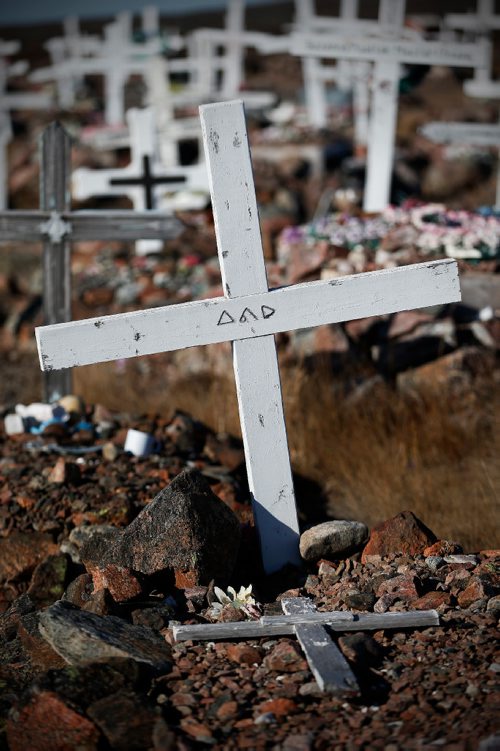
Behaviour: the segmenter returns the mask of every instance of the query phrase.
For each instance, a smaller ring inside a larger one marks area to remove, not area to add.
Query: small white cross
[[[131,109],[127,112],[127,120],[129,128],[131,153],[131,161],[126,168],[100,169],[80,168],[74,171],[72,177],[72,194],[76,200],[85,200],[91,197],[107,195],[126,196],[131,200],[135,210],[140,211],[154,209],[160,209],[170,212],[174,211],[179,205],[176,195],[179,191],[183,191],[183,208],[199,209],[205,206],[208,192],[208,183],[205,165],[179,166],[165,169],[159,161],[153,108]],[[155,252],[162,246],[156,241],[139,241],[137,248],[139,253]]]
[[[456,301],[460,299],[457,266],[452,259],[356,275],[339,279],[301,284],[272,291],[268,290],[243,104],[239,101],[204,106],[200,108],[224,292],[225,297],[39,328],[36,332],[42,370],[57,369],[226,341],[233,341],[234,369],[250,489],[265,570],[271,572],[290,562],[299,562],[299,533],[281,395],[280,381],[274,333]]]

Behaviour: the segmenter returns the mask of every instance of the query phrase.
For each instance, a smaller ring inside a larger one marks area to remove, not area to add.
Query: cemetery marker
[[[224,292],[224,297],[43,327],[36,330],[41,366],[44,371],[225,341],[233,341],[234,368],[250,488],[264,565],[267,572],[278,570],[287,562],[299,562],[299,534],[283,410],[276,349],[273,333],[457,301],[460,295],[456,262],[449,259],[287,287],[272,291],[268,290],[243,104],[238,101],[202,106],[200,110]]]
[[[177,235],[182,227],[175,217],[157,212],[101,211],[70,212],[69,206],[70,138],[59,123],[51,123],[42,134],[40,145],[40,211],[0,211],[0,242],[11,240],[19,242],[43,242],[43,301],[45,322],[55,324],[70,320],[71,314],[70,242],[93,240],[135,240],[139,239],[164,240]],[[58,373],[54,371],[45,373],[44,386],[44,396],[47,402],[54,402],[63,395],[71,392],[71,371]]]
[[[196,640],[226,640],[249,638],[253,639],[269,636],[293,635],[297,637],[306,657],[310,668],[321,690],[333,694],[356,695],[360,690],[356,679],[348,663],[328,632],[328,628],[336,632],[412,628],[439,625],[439,616],[435,610],[404,612],[371,613],[340,611],[318,612],[309,598],[297,597],[282,600],[281,605],[285,616],[265,616],[256,621],[173,626],[173,635],[176,641]]]
[[[500,122],[494,124],[458,122],[446,122],[434,121],[426,124],[420,128],[420,133],[433,142],[445,144],[463,144],[474,146],[493,147],[500,150]],[[500,208],[500,164],[497,164],[497,183],[495,205],[496,208]],[[500,161],[500,153],[497,159]]]

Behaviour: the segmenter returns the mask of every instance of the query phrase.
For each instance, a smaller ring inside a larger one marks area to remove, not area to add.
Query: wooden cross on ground
[[[304,57],[312,57],[370,61],[374,63],[366,174],[363,206],[366,211],[371,212],[383,210],[389,204],[396,126],[398,87],[401,63],[419,65],[440,65],[475,68],[487,65],[487,49],[480,44],[405,39],[395,33],[403,25],[405,0],[386,0],[387,17],[383,22],[393,26],[395,34],[392,39],[372,38],[347,34],[340,35],[320,34],[295,34],[292,38],[292,53]]]
[[[264,565],[267,572],[278,570],[287,563],[299,561],[299,533],[281,395],[280,381],[274,333],[457,301],[460,297],[456,262],[445,260],[356,275],[339,279],[307,283],[269,291],[267,281],[243,105],[240,100],[204,106],[200,108],[224,292],[224,297],[38,328],[36,332],[42,370],[46,371],[225,341],[233,341],[234,368],[249,482]]]
[[[265,616],[255,621],[177,626],[173,626],[173,634],[176,641],[253,639],[269,636],[295,635],[300,643],[312,672],[321,690],[330,693],[348,695],[356,695],[360,692],[356,677],[342,653],[330,636],[328,629],[337,632],[392,629],[415,628],[439,625],[439,616],[435,610],[404,612],[391,612],[380,614],[342,611],[318,612],[309,598],[296,597],[280,601],[285,616]]]
[[[40,144],[40,211],[0,211],[0,241],[43,242],[43,295],[44,321],[50,325],[71,320],[70,242],[94,240],[134,240],[148,238],[155,241],[164,240],[177,236],[182,228],[174,216],[151,212],[109,211],[91,211],[71,212],[69,208],[70,138],[59,123],[51,123],[42,134]],[[54,402],[63,395],[71,392],[71,371],[45,373],[44,395],[47,402]]]

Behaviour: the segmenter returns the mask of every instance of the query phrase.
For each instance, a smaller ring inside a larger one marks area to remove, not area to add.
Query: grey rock
[[[425,559],[425,563],[428,568],[433,572],[437,571],[441,567],[445,564],[445,559],[440,556],[430,556]]]
[[[81,564],[80,552],[83,546],[94,536],[103,536],[108,540],[118,534],[118,530],[110,525],[82,525],[74,528],[71,532],[68,539],[62,541],[60,548],[61,552],[69,555],[75,564]]]
[[[147,505],[130,525],[121,532],[108,536],[92,537],[82,550],[81,557],[87,568],[105,567],[112,564],[148,575],[169,569],[174,571],[177,586],[186,587],[207,584],[214,578],[225,579],[229,577],[235,564],[240,542],[240,526],[236,516],[212,491],[208,482],[197,470],[186,470],[179,475]]]
[[[103,617],[76,609],[67,603],[59,601],[40,614],[40,632],[49,645],[71,665],[82,665],[93,662],[105,661],[116,658],[128,658],[148,666],[158,673],[168,673],[172,666],[171,649],[159,635],[147,627],[131,625],[119,618],[111,616]]]
[[[495,615],[500,615],[500,594],[489,599],[486,608],[487,612],[493,613]]]
[[[308,561],[314,561],[323,558],[336,558],[345,557],[353,553],[364,544],[368,537],[368,529],[365,524],[356,521],[336,520],[322,523],[307,530],[300,537],[300,551],[302,558]]]

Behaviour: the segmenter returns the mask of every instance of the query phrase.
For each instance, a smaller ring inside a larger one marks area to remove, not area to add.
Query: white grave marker
[[[281,394],[280,381],[274,333],[460,300],[457,266],[451,259],[356,275],[339,279],[301,284],[269,292],[262,249],[258,213],[242,102],[234,101],[200,107],[224,291],[225,297],[38,328],[36,332],[42,370],[51,370],[226,341],[233,341],[234,368],[250,489],[265,569],[271,572],[299,559],[298,547],[299,535]]]
[[[171,60],[168,65],[173,73],[188,73],[190,82],[184,93],[185,101],[211,101],[239,96],[244,100],[246,106],[259,109],[274,104],[275,96],[268,92],[252,91],[240,92],[244,69],[244,48],[250,46],[257,48],[265,54],[288,51],[287,37],[280,37],[260,32],[249,32],[244,30],[244,0],[228,0],[224,29],[200,28],[189,34],[187,40],[188,58]],[[217,54],[217,47],[223,47],[223,54]]]
[[[72,176],[72,191],[75,199],[82,200],[97,196],[126,196],[131,200],[135,210],[140,211],[155,209],[171,212],[177,209],[200,209],[205,205],[208,192],[208,182],[205,166],[201,164],[185,167],[163,168],[158,158],[154,122],[154,114],[152,108],[140,109],[132,109],[127,112],[127,119],[129,126],[131,150],[131,160],[127,168],[99,169],[82,168],[75,170]],[[157,252],[163,245],[155,241],[139,241],[136,248],[139,253]]]
[[[8,145],[12,136],[12,131],[9,112],[13,110],[48,109],[52,103],[52,99],[50,95],[44,93],[20,92],[11,92],[7,91],[8,78],[12,71],[16,69],[17,65],[11,66],[3,57],[17,53],[20,46],[17,41],[5,42],[0,39],[0,210],[6,209],[8,199]]]
[[[94,51],[94,55],[89,57],[74,54],[69,58],[45,68],[35,70],[29,79],[40,82],[72,77],[76,78],[88,75],[102,75],[104,79],[104,92],[105,122],[110,125],[121,125],[124,121],[124,90],[128,77],[133,74],[145,75],[150,57],[161,52],[161,41],[158,35],[148,38],[142,43],[132,43],[131,38],[131,15],[125,12],[118,15],[117,20],[106,26],[104,32],[105,38]],[[81,53],[81,44],[76,49]]]
[[[400,63],[420,65],[440,65],[477,68],[486,65],[486,49],[480,44],[416,40],[397,36],[393,38],[361,37],[348,34],[296,34],[292,38],[292,50],[294,54],[313,57],[372,61],[374,65],[366,180],[364,195],[364,210],[371,212],[383,210],[389,202],[395,135],[399,73]],[[382,23],[393,26],[395,31],[401,26],[404,18],[404,0],[385,0],[382,6],[383,12]]]
[[[458,14],[452,13],[445,16],[444,22],[448,28],[461,30],[469,34],[476,34],[486,48],[487,52],[487,64],[475,69],[473,78],[464,82],[464,92],[469,96],[485,98],[500,98],[500,81],[491,80],[493,57],[493,44],[491,38],[491,31],[500,30],[500,15],[494,15],[494,0],[477,0],[476,13]]]
[[[432,141],[437,143],[448,144],[458,143],[474,146],[493,147],[500,150],[500,122],[495,124],[473,123],[445,122],[430,122],[421,127],[420,132],[427,138]],[[497,165],[497,183],[495,204],[496,208],[500,209],[500,166]]]

